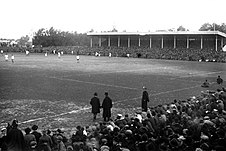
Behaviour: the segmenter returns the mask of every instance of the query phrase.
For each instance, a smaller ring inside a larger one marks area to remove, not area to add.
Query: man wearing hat
[[[100,113],[100,101],[98,97],[97,98],[97,94],[95,91],[94,96],[91,100],[90,103],[92,107],[93,119],[94,120],[96,120],[97,113]]]
[[[110,97],[108,96],[108,92],[105,92],[105,97],[102,103],[103,113],[104,122],[105,121],[109,121],[111,116],[112,101]]]
[[[142,111],[147,112],[147,104],[149,101],[149,96],[147,90],[147,89],[144,85],[143,90],[141,102]]]

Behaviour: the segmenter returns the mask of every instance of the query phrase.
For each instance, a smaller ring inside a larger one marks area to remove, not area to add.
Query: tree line
[[[84,34],[83,34],[75,32],[62,31],[55,29],[52,26],[50,29],[46,29],[42,28],[38,30],[38,31],[34,33],[34,36],[32,40],[32,44],[36,46],[38,45],[43,47],[54,46],[89,46],[90,44],[90,39],[85,32]],[[220,24],[212,23],[205,23],[200,27],[199,31],[219,31],[225,33],[226,33],[226,24],[224,23]],[[176,30],[179,31],[188,31],[188,29],[187,29],[182,26],[181,26]],[[117,30],[115,28],[111,31],[116,32],[117,32]],[[93,32],[93,30],[90,31]]]

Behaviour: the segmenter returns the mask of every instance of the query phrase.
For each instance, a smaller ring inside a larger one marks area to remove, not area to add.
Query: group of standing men
[[[93,119],[94,120],[96,120],[97,114],[101,112],[100,111],[101,107],[103,110],[103,115],[104,121],[109,121],[111,117],[111,109],[113,105],[112,103],[112,99],[108,96],[108,92],[105,92],[105,97],[102,103],[102,105],[101,105],[99,97],[98,99],[98,94],[95,92],[93,97],[91,99],[90,103],[92,107]],[[147,112],[148,107],[149,97],[147,90],[147,88],[145,87],[143,87],[143,91],[141,100],[141,104],[142,112]]]
[[[112,99],[111,101],[111,99],[108,95],[108,92],[105,92],[105,97],[102,103],[102,104],[101,106],[100,99],[99,100],[98,95],[95,91],[94,96],[91,100],[90,103],[92,107],[93,119],[94,120],[96,120],[96,117],[99,112],[100,114],[100,109],[103,108],[103,115],[104,121],[109,121],[111,117]]]

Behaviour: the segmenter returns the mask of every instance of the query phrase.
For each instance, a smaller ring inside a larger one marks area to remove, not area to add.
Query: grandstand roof
[[[222,37],[226,38],[226,34],[222,32],[218,31],[158,31],[156,32],[91,32],[86,34],[89,36],[129,36],[127,35],[136,36],[140,36],[151,35],[155,36],[160,35],[218,35]]]

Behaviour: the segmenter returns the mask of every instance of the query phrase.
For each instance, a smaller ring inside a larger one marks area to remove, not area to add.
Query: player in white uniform
[[[80,58],[78,54],[76,57],[77,61],[78,64],[79,62],[79,60]]]
[[[45,56],[46,58],[48,55],[46,51]]]
[[[1,50],[1,54],[3,57],[3,50]]]
[[[12,63],[14,63],[14,55],[12,53],[11,58]]]
[[[8,61],[8,54],[6,52],[5,57],[5,61]]]
[[[109,58],[111,58],[112,54],[110,52],[109,54]]]
[[[61,53],[59,51],[58,53],[58,58],[62,57],[61,56]]]

